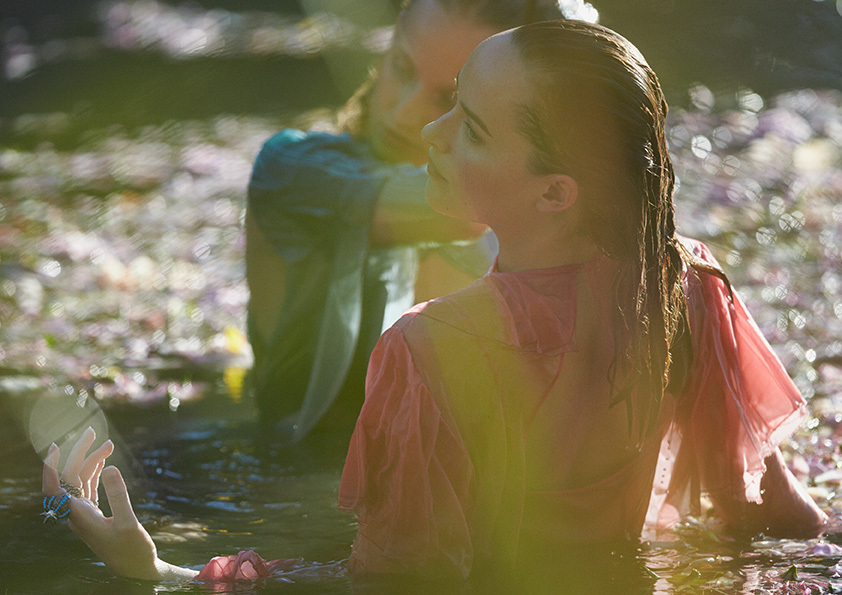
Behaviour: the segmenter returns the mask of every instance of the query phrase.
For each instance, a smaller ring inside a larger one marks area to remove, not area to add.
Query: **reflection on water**
[[[242,333],[246,294],[242,271],[241,195],[254,152],[282,122],[223,117],[203,122],[183,122],[131,132],[119,129],[96,130],[74,151],[49,146],[0,150],[0,329],[0,403],[4,411],[0,494],[1,558],[19,564],[15,578],[0,564],[0,585],[27,592],[153,590],[111,577],[65,529],[39,526],[38,461],[28,441],[43,450],[52,427],[27,437],[29,426],[61,404],[85,411],[106,407],[109,434],[120,446],[116,461],[130,476],[131,492],[165,559],[184,565],[200,565],[212,555],[253,548],[267,557],[300,557],[314,563],[273,583],[247,586],[244,592],[294,588],[310,592],[395,592],[396,584],[371,581],[353,586],[345,576],[323,576],[348,555],[354,532],[354,520],[334,509],[347,435],[324,433],[293,449],[260,438],[251,402],[236,390],[250,358]],[[739,109],[722,109],[702,87],[692,89],[693,107],[672,113],[670,141],[680,181],[677,197],[680,230],[709,242],[756,316],[759,326],[809,399],[813,418],[784,449],[790,465],[832,518],[829,541],[842,541],[842,450],[842,309],[839,247],[842,243],[842,95],[804,91],[766,98],[743,94]],[[599,592],[599,580],[612,577],[604,592],[638,592],[780,592],[789,567],[809,586],[836,584],[842,550],[828,543],[765,540],[732,542],[706,522],[688,522],[670,543],[647,544],[637,556],[586,556],[572,580],[584,592]],[[447,584],[434,587],[459,592],[488,592],[489,584]],[[530,578],[559,569],[540,563]],[[424,592],[430,585],[400,585],[401,590]],[[166,587],[156,591],[198,590],[196,586]]]
[[[350,591],[350,581],[330,565],[347,558],[355,529],[352,518],[336,510],[336,496],[347,436],[327,432],[298,447],[281,447],[259,437],[250,409],[233,402],[226,394],[207,396],[200,405],[186,405],[176,414],[166,415],[168,409],[139,409],[135,406],[112,408],[109,413],[109,432],[118,447],[114,462],[124,470],[138,517],[151,533],[163,558],[178,564],[200,566],[213,555],[255,549],[268,558],[302,558],[310,562],[284,579],[313,590]],[[5,564],[0,572],[0,585],[14,592],[40,593],[75,592],[73,588],[105,593],[121,591],[130,582],[112,577],[64,526],[42,525],[39,515],[39,460],[27,447],[25,430],[5,417],[2,429],[4,436],[0,520],[4,538],[0,550],[1,559],[21,564],[12,576]],[[154,592],[199,590],[197,586],[157,587]],[[138,588],[137,592],[152,592],[152,587]]]
[[[784,591],[781,576],[792,564],[804,585],[829,585],[842,552],[842,546],[760,538],[752,542],[732,541],[703,523],[691,520],[680,528],[673,541],[647,544],[637,551],[582,549],[567,554],[562,560],[536,557],[533,566],[513,584],[501,581],[490,567],[471,583],[441,582],[432,584],[409,580],[374,578],[351,583],[342,567],[355,531],[351,517],[334,509],[346,437],[328,432],[316,434],[299,447],[282,446],[261,439],[248,415],[224,395],[208,396],[202,405],[179,410],[178,419],[161,417],[160,413],[120,407],[111,411],[110,424],[138,515],[157,543],[161,557],[177,564],[199,567],[212,555],[254,548],[268,558],[304,558],[300,566],[269,581],[239,584],[236,593],[288,591],[315,593],[549,593],[818,593],[831,591]],[[6,449],[0,518],[4,539],[0,552],[4,560],[16,562],[14,577],[3,564],[0,584],[14,592],[39,593],[72,592],[100,593],[207,592],[199,585],[148,585],[112,577],[63,526],[42,526],[39,512],[37,458],[21,450],[19,459],[11,459]],[[19,430],[6,425],[3,435],[21,439]]]

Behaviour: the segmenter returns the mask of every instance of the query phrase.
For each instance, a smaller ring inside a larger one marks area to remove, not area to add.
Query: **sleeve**
[[[680,430],[667,435],[672,439],[680,436],[673,446],[681,445],[676,457],[671,489],[694,482],[709,494],[714,503],[762,503],[761,481],[766,471],[765,459],[777,453],[777,446],[792,433],[807,414],[803,398],[737,295],[731,292],[722,279],[708,273],[691,271],[686,282],[694,360],[687,387],[678,403],[675,424]],[[698,243],[693,246],[695,254],[703,260],[715,264],[715,260],[704,245]]]
[[[263,235],[287,261],[298,261],[305,257],[313,247],[326,243],[349,227],[368,227],[382,186],[388,177],[400,174],[401,165],[387,166],[372,157],[367,147],[346,134],[306,133],[296,130],[284,130],[269,139],[256,158],[248,190],[248,205]]]
[[[360,573],[385,573],[441,575],[467,577],[474,560],[468,518],[473,470],[467,453],[458,435],[445,420],[415,366],[401,329],[393,327],[383,335],[371,358],[364,405],[351,440],[339,490],[339,508],[358,514],[358,531],[350,561],[350,570]]]
[[[194,580],[212,582],[231,583],[241,580],[251,580],[270,577],[274,573],[291,570],[303,563],[302,558],[273,560],[268,562],[253,550],[244,550],[235,555],[213,557],[202,569]]]

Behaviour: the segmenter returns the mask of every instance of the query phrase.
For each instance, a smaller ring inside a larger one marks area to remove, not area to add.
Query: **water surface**
[[[127,593],[198,591],[200,586],[147,585],[114,578],[65,527],[41,525],[39,456],[54,437],[91,423],[119,445],[115,460],[130,478],[130,490],[141,519],[156,539],[162,557],[176,564],[200,566],[212,555],[254,548],[267,558],[303,557],[304,570],[271,582],[240,585],[237,592],[489,592],[489,584],[352,583],[341,573],[355,530],[353,518],[335,509],[337,490],[347,438],[341,432],[320,433],[296,448],[262,437],[254,418],[254,408],[242,391],[243,375],[252,360],[243,332],[247,296],[243,269],[243,196],[250,166],[261,143],[280,127],[325,125],[326,107],[337,104],[343,93],[332,82],[331,60],[322,58],[351,44],[371,43],[363,54],[376,55],[377,29],[355,28],[350,35],[336,20],[302,16],[291,4],[283,15],[258,20],[236,5],[209,15],[197,5],[123,2],[89,6],[110,6],[96,27],[68,19],[65,33],[48,34],[22,20],[39,60],[31,72],[4,80],[18,94],[0,105],[0,588],[10,593]],[[817,541],[734,539],[710,519],[689,519],[668,543],[643,544],[637,552],[596,553],[580,563],[582,592],[642,593],[829,593],[840,588],[842,574],[842,94],[813,88],[757,91],[748,84],[672,84],[669,142],[680,183],[676,194],[678,225],[683,233],[707,241],[757,319],[758,325],[809,402],[810,420],[782,449],[792,469],[831,518],[827,539]],[[295,32],[296,44],[262,46],[245,43],[268,22],[266,32]],[[134,35],[148,22],[165,23],[189,34],[187,38]],[[147,83],[121,88],[119,75],[141,64]],[[253,81],[268,71],[276,75],[267,94]],[[221,30],[224,48],[216,51],[211,33]],[[67,42],[59,55],[48,52],[57,38]],[[220,86],[240,71],[238,89]],[[86,86],[105,89],[92,97],[84,97]],[[194,32],[197,27],[207,35],[202,45]],[[153,22],[137,16],[153,11]]]

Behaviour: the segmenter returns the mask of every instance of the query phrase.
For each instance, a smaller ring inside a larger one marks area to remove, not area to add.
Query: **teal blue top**
[[[407,174],[413,167],[405,164],[386,164],[373,157],[369,146],[346,135],[288,130],[281,131],[267,141],[256,159],[248,191],[248,209],[264,236],[286,263],[285,293],[279,321],[268,342],[261,341],[251,314],[248,323],[255,359],[249,382],[262,418],[271,421],[288,418],[293,425],[293,440],[304,438],[335,402],[339,393],[348,391],[357,402],[351,415],[354,419],[363,399],[363,383],[368,357],[381,334],[412,304],[419,249],[409,246],[375,250],[369,247],[369,231],[376,201],[386,179]],[[465,245],[444,245],[436,248],[445,258],[478,277],[486,272],[493,258],[493,240]]]

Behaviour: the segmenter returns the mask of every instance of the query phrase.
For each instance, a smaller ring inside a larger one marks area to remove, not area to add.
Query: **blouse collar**
[[[571,351],[577,348],[575,330],[580,281],[586,280],[591,287],[591,293],[598,299],[610,295],[610,285],[613,281],[613,275],[607,274],[613,266],[609,258],[600,254],[586,263],[500,273],[496,259],[485,279],[491,284],[507,316],[509,335],[521,348],[549,354]]]

